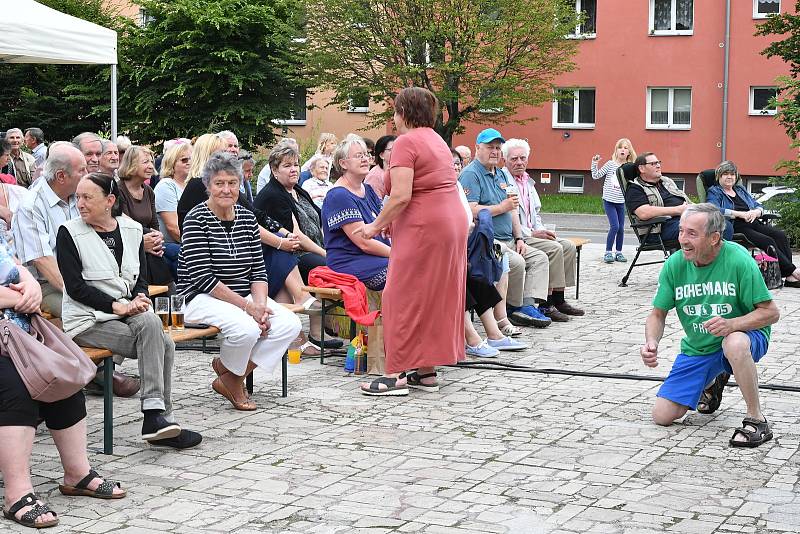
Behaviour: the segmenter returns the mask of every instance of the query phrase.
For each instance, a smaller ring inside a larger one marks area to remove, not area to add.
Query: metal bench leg
[[[104,450],[104,454],[113,455],[113,381],[114,363],[112,357],[107,357],[104,366]]]
[[[283,356],[281,365],[282,377],[282,397],[288,397],[288,350]],[[323,330],[324,332],[324,325]]]
[[[325,343],[326,311],[326,301],[323,297],[321,300],[321,323],[320,344],[321,342],[320,351],[320,364],[324,366],[325,350]]]
[[[246,377],[246,387],[248,394],[252,395],[253,391],[254,383],[253,371],[251,371]]]

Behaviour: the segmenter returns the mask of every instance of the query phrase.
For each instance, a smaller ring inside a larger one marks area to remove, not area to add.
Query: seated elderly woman
[[[303,183],[301,187],[308,192],[315,204],[321,208],[328,191],[334,186],[329,179],[330,173],[330,162],[326,159],[322,157],[318,157],[311,162],[309,170],[312,176]]]
[[[153,190],[146,182],[154,172],[153,157],[152,152],[145,147],[133,145],[129,148],[123,157],[118,171],[119,179],[119,204],[122,212],[142,226],[144,233],[144,244],[149,281],[153,284],[162,285],[170,284],[174,281],[164,258],[164,237],[160,230],[155,204],[155,195]]]
[[[179,259],[179,292],[186,297],[185,321],[218,326],[223,337],[219,357],[212,360],[212,367],[218,376],[212,383],[212,388],[231,402],[236,410],[256,410],[256,404],[248,397],[243,385],[245,377],[258,366],[270,371],[280,362],[285,351],[301,330],[301,323],[293,313],[269,299],[266,274],[260,240],[259,226],[253,213],[237,204],[242,176],[240,163],[234,155],[224,152],[216,152],[209,158],[200,176],[208,191],[208,200],[193,207],[184,220],[182,248]]]
[[[82,390],[63,400],[49,403],[33,400],[10,358],[0,356],[0,444],[0,470],[4,484],[4,498],[3,513],[5,517],[27,527],[44,528],[58,524],[57,514],[38,498],[34,492],[30,476],[29,462],[37,425],[43,420],[50,431],[59,453],[64,471],[64,483],[58,487],[66,495],[119,499],[127,494],[116,481],[105,480],[90,467],[86,452],[87,437],[85,400]],[[41,301],[40,286],[33,277],[14,257],[1,235],[0,237],[0,314],[28,331],[30,327],[29,314],[37,312]]]
[[[299,250],[294,253],[298,259],[298,267],[303,280],[307,282],[308,272],[315,267],[325,265],[325,251],[322,247],[323,239],[320,217],[320,210],[314,203],[310,195],[298,185],[300,152],[291,144],[279,143],[272,150],[269,156],[269,164],[272,174],[272,178],[257,195],[254,201],[254,208],[261,211],[299,239]]]
[[[175,422],[171,399],[172,371],[175,346],[169,335],[163,332],[161,320],[153,313],[147,291],[146,264],[141,225],[130,218],[122,216],[117,203],[118,185],[109,174],[91,173],[78,182],[76,195],[80,218],[71,220],[60,227],[57,236],[57,261],[64,280],[62,317],[64,331],[80,345],[105,349],[125,358],[137,359],[141,383],[141,409],[143,413],[142,439],[153,445],[186,448],[199,444],[202,438],[196,433],[182,428]]]
[[[379,235],[367,240],[360,231],[363,226],[374,221],[381,209],[381,200],[370,186],[363,183],[369,169],[370,155],[364,142],[361,137],[350,134],[336,148],[333,155],[333,166],[341,172],[341,176],[327,195],[322,209],[323,229],[327,254],[327,266],[334,271],[354,276],[364,283],[367,288],[378,291],[383,290],[386,280],[390,249],[389,239]]]
[[[707,200],[718,207],[727,219],[724,237],[729,240],[733,233],[740,233],[759,248],[768,253],[771,246],[776,252],[781,274],[784,278],[784,285],[790,287],[800,287],[800,270],[792,262],[792,254],[790,244],[784,232],[778,228],[756,220],[764,214],[763,208],[743,186],[737,184],[739,177],[738,170],[732,161],[724,161],[716,169],[715,173],[717,184],[708,189]]]

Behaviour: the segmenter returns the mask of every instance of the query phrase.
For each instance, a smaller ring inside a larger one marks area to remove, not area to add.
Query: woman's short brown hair
[[[394,104],[395,111],[401,116],[406,125],[412,128],[423,127],[428,127],[432,128],[435,124],[438,104],[438,100],[434,94],[426,89],[418,87],[408,87],[401,90],[395,99]]]
[[[119,178],[124,181],[129,179],[137,172],[140,165],[139,158],[140,154],[147,154],[152,162],[153,158],[153,154],[151,150],[145,147],[138,145],[133,145],[125,151],[125,155],[122,157],[118,173]]]

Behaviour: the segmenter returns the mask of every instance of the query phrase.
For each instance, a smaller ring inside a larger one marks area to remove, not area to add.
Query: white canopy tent
[[[117,35],[114,31],[78,18],[67,15],[31,0],[0,0],[0,18],[3,22],[3,27],[0,33],[0,62],[17,63],[80,64],[111,64],[111,134],[113,140],[117,133]]]

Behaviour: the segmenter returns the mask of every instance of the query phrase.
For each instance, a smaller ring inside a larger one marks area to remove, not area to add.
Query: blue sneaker
[[[509,337],[505,337],[498,340],[487,339],[488,345],[500,351],[517,351],[524,350],[529,347],[523,343],[514,340]]]
[[[465,351],[466,355],[475,357],[480,358],[496,358],[499,354],[499,350],[489,345],[486,340],[482,340],[478,345],[474,347],[467,344]]]
[[[541,313],[539,309],[534,306],[530,305],[525,305],[515,310],[515,311],[520,312],[530,317],[532,321],[533,326],[540,328],[544,328],[548,326],[552,323],[552,320],[548,317]]]

